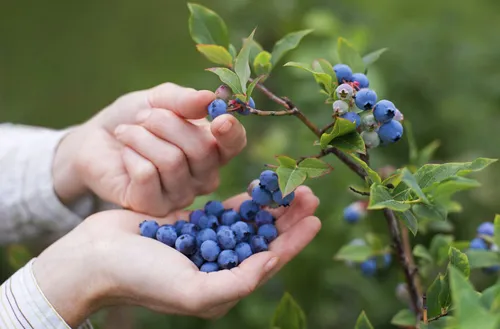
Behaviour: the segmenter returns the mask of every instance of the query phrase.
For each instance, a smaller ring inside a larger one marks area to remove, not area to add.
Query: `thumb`
[[[232,158],[241,152],[246,145],[247,141],[246,136],[246,131],[243,125],[232,115],[227,114],[216,117],[211,124],[211,131],[217,142],[217,144],[222,163],[226,163]]]

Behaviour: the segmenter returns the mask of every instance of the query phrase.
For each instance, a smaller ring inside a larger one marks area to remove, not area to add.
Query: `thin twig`
[[[326,126],[324,128],[320,129],[320,133],[321,135],[328,131],[328,130],[334,126],[335,122],[334,120],[333,122],[332,122]]]
[[[364,155],[363,153],[359,153],[359,156],[361,160],[365,162],[369,167],[370,165],[370,158],[369,154],[368,149],[366,149]]]
[[[353,192],[363,196],[370,196],[370,192],[366,192],[358,190],[355,188],[351,186],[349,186],[349,189]]]
[[[439,315],[428,319],[428,323],[435,321],[436,321],[441,318],[449,315],[449,313],[447,312],[444,313]]]

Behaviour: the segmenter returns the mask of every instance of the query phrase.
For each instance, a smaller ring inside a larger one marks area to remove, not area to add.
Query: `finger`
[[[154,165],[149,161],[128,147],[123,148],[122,157],[125,168],[130,178],[130,182],[126,190],[121,197],[121,203],[124,207],[143,212],[147,212],[156,215],[162,214],[166,211],[161,191],[161,187],[157,171]]]
[[[150,132],[159,138],[176,146],[183,151],[188,161],[191,173],[196,183],[196,187],[200,194],[206,194],[212,192],[218,187],[219,181],[218,169],[219,165],[219,155],[216,141],[212,135],[203,127],[199,127],[187,121],[171,111],[163,109],[151,109],[139,112],[137,119],[137,123],[144,127]]]
[[[215,95],[212,91],[204,90],[198,91],[191,88],[187,88],[171,83],[165,83],[149,90],[148,100],[151,108],[161,108],[170,110],[182,117],[188,119],[199,119],[207,116],[207,108],[211,101],[215,100]]]
[[[319,199],[315,196],[310,188],[306,186],[299,186],[295,192],[295,197],[289,208],[283,208],[281,207],[272,212],[276,219],[276,227],[280,233],[286,231],[296,223],[306,217],[314,214],[319,204]]]
[[[115,132],[117,139],[151,162],[157,169],[160,175],[161,183],[165,191],[164,195],[174,204],[177,209],[191,204],[194,199],[193,184],[186,159],[184,153],[177,147],[158,138],[143,127],[136,125],[120,125]]]
[[[232,115],[221,115],[214,120],[211,125],[211,131],[217,142],[218,148],[222,163],[226,163],[232,158],[241,152],[246,145],[247,142],[245,129],[241,123]]]

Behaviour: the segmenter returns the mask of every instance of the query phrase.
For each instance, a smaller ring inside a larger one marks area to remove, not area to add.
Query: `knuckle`
[[[157,173],[156,167],[150,163],[149,162],[141,164],[134,172],[134,179],[137,183],[142,184],[146,184],[156,177]]]
[[[200,192],[203,194],[208,194],[213,192],[219,188],[220,184],[220,176],[218,172],[216,172],[205,182],[201,183],[200,188]]]

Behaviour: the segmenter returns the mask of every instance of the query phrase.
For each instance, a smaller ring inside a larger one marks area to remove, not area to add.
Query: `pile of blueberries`
[[[248,102],[244,102],[239,99],[230,100],[232,93],[231,89],[225,85],[221,85],[216,91],[216,99],[210,103],[207,109],[210,116],[213,119],[228,112],[228,105],[236,109],[236,112],[242,115],[250,115],[250,108],[255,109],[255,103],[252,97],[250,97]]]
[[[386,145],[399,141],[403,135],[403,127],[400,122],[404,119],[403,115],[390,100],[381,100],[377,102],[377,93],[369,88],[369,81],[365,74],[361,73],[353,73],[350,67],[344,64],[338,64],[333,67],[336,74],[339,86],[336,89],[336,99],[333,105],[334,115],[348,120],[356,124],[356,128],[362,131],[361,135],[365,143],[368,148],[374,148],[380,145]]]
[[[473,250],[486,250],[499,252],[499,247],[495,244],[487,241],[488,237],[494,237],[494,224],[490,222],[483,222],[477,229],[477,237],[472,240],[470,244],[469,248]],[[482,269],[487,273],[495,273],[500,271],[500,266],[494,266]]]
[[[354,267],[358,265],[361,271],[364,276],[371,277],[375,275],[379,269],[386,269],[391,265],[392,261],[392,255],[389,253],[385,253],[382,257],[382,261],[378,261],[376,256],[368,259],[358,264],[355,263],[350,261],[345,263],[350,267]],[[350,242],[350,245],[358,245],[365,246],[366,244],[365,240],[361,239],[355,239]]]
[[[140,232],[142,236],[155,239],[177,250],[188,257],[202,272],[212,272],[235,267],[253,254],[268,250],[268,245],[279,236],[275,224],[275,219],[271,213],[263,208],[267,206],[289,206],[294,197],[293,192],[283,198],[279,188],[277,174],[269,169],[261,173],[260,179],[251,183],[251,193],[252,199],[244,201],[240,206],[240,210],[226,209],[220,201],[208,201],[203,209],[192,211],[189,216],[189,222],[180,219],[172,225],[159,225],[155,220],[146,220],[139,225]]]

